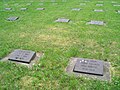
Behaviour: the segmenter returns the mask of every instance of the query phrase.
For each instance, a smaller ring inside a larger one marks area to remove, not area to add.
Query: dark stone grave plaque
[[[72,11],[80,11],[82,9],[78,8],[73,8]]]
[[[93,11],[98,12],[105,12],[101,9],[98,9],[100,10],[96,9]]]
[[[82,59],[78,59],[74,67],[73,71],[75,72],[87,74],[90,74],[103,76],[103,62],[99,60],[94,60]]]
[[[5,8],[5,10],[12,10],[12,8]]]
[[[102,21],[99,21],[91,20],[91,21],[86,24],[88,24],[99,25],[103,25],[106,24]]]
[[[45,10],[45,8],[38,8],[35,10]]]
[[[66,23],[70,21],[70,19],[60,18],[59,18],[55,21],[58,22],[66,22]]]
[[[23,11],[27,10],[27,8],[22,8],[19,10]]]
[[[18,50],[14,50],[9,56],[8,60],[20,62],[26,63],[30,63],[32,59],[34,59],[36,55],[37,54],[33,51],[27,50],[22,50],[16,49]]]
[[[18,17],[10,17],[6,19],[9,21],[14,21],[20,18]]]
[[[103,4],[96,4],[96,6],[103,6]]]

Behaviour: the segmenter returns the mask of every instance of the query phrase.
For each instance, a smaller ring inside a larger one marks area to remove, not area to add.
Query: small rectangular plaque
[[[96,6],[103,6],[103,4],[96,4]]]
[[[106,24],[102,21],[99,21],[91,20],[91,21],[86,24],[88,24],[99,25],[103,25]]]
[[[5,8],[5,10],[12,10],[12,8]]]
[[[30,62],[36,55],[37,54],[33,51],[27,50],[22,50],[16,49],[18,50],[14,50],[9,56],[8,60],[20,62],[26,63],[30,63]]]
[[[103,12],[103,10],[101,9],[96,9],[93,11],[98,12]]]
[[[23,11],[27,10],[27,8],[22,8],[19,10]]]
[[[73,8],[72,11],[80,11],[82,9],[78,8]]]
[[[94,60],[86,59],[79,58],[78,60],[77,58],[77,61],[74,67],[73,71],[75,72],[89,74],[98,75],[103,76],[103,65],[104,65],[103,61],[98,60]]]
[[[71,19],[59,18],[55,21],[58,22],[69,22],[70,20]]]
[[[45,10],[45,8],[38,8],[35,10]]]
[[[6,19],[9,21],[14,21],[20,18],[18,17],[10,17]]]

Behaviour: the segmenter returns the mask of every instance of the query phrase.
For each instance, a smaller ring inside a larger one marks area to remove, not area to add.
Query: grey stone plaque
[[[103,4],[96,4],[96,6],[103,6]]]
[[[82,6],[86,5],[86,3],[80,3],[81,7]]]
[[[99,25],[103,25],[106,24],[102,21],[99,21],[91,20],[91,21],[86,24],[88,24]]]
[[[82,9],[78,8],[73,8],[72,11],[80,11]]]
[[[70,19],[60,18],[59,18],[55,21],[58,22],[66,22],[66,23],[70,21]]]
[[[12,8],[5,8],[5,10],[12,10]]]
[[[35,10],[45,10],[45,8],[38,8]]]
[[[6,19],[9,21],[14,21],[20,18],[18,17],[10,17]]]
[[[73,71],[76,72],[88,74],[98,75],[103,76],[103,62],[99,60],[94,60],[82,59],[78,59],[74,67]]]
[[[116,11],[119,13],[120,13],[120,10]]]
[[[120,5],[112,5],[118,7],[120,6]]]
[[[101,9],[97,10],[99,9],[95,9],[94,12],[105,12]]]
[[[32,59],[34,59],[36,55],[37,54],[33,51],[27,50],[22,50],[16,49],[18,50],[15,50],[9,55],[8,60],[17,61],[17,62],[30,63]]]
[[[19,10],[23,11],[27,10],[27,8],[22,8]]]

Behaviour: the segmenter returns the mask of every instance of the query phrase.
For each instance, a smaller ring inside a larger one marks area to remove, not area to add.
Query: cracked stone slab
[[[83,58],[71,58],[68,65],[66,69],[66,71],[68,74],[69,75],[75,75],[77,77],[85,77],[93,79],[104,80],[102,81],[106,80],[104,81],[109,81],[111,80],[110,69],[110,64],[111,63],[100,60],[87,59]]]
[[[101,9],[94,9],[94,12],[105,12]]]
[[[82,9],[78,8],[73,8],[72,11],[80,11]]]
[[[71,19],[59,18],[54,22],[63,22],[68,23],[70,20]]]
[[[104,21],[99,21],[92,20],[86,24],[98,25],[105,25]]]
[[[8,17],[7,20],[10,21],[14,21],[20,18],[18,17]]]
[[[24,65],[28,67],[32,67],[34,65],[39,61],[40,57],[42,57],[44,54],[40,52],[41,53],[37,53],[33,51],[29,50],[23,50],[17,49],[15,50],[4,58],[0,60],[4,62],[5,62],[5,61],[14,63]]]
[[[45,8],[38,8],[35,10],[45,10]]]
[[[27,8],[22,8],[19,10],[23,11],[27,10]]]

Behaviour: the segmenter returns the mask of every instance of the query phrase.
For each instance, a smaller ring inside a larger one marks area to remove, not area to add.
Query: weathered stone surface
[[[79,58],[81,59],[78,59],[75,65],[73,70],[74,72],[78,72],[88,74],[98,75],[103,76],[103,62],[99,60],[95,60],[83,59]]]
[[[71,58],[68,65],[66,69],[66,71],[68,74],[68,75],[72,76],[70,75],[75,75],[77,77],[84,77],[88,78],[101,80],[106,81],[111,81],[110,68],[110,63],[108,62],[103,61],[103,76],[101,75],[87,74],[89,73],[85,74],[87,73],[74,72],[73,70],[76,64],[77,60],[81,59],[86,60],[83,58]],[[91,60],[93,59],[88,59]]]
[[[35,10],[45,10],[45,8],[38,8]]]
[[[100,25],[104,25],[105,24],[104,21],[99,21],[91,20],[91,21],[87,23],[87,24]]]
[[[16,61],[26,63],[30,63],[30,62],[36,55],[37,54],[33,51],[27,50],[22,50],[16,49],[18,50],[14,50],[10,55],[8,59],[14,61]]]
[[[66,23],[70,21],[70,19],[60,18],[59,18],[55,21],[58,22],[66,22]]]
[[[20,18],[18,17],[10,17],[6,19],[9,21],[14,21]]]

